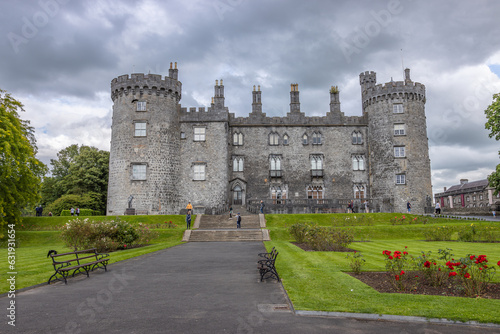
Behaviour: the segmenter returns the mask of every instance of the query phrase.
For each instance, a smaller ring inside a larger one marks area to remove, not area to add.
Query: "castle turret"
[[[331,86],[330,93],[330,112],[333,113],[340,113],[340,103],[338,86]]]
[[[112,136],[111,140],[107,215],[122,215],[128,207],[151,214],[170,213],[178,212],[179,206],[178,199],[178,175],[180,154],[179,143],[179,102],[181,98],[182,84],[177,79],[177,67],[169,69],[169,76],[164,78],[160,75],[152,74],[139,74],[123,75],[111,80],[111,95],[113,102]]]
[[[216,80],[216,83],[214,87],[214,91],[215,91],[213,100],[213,104],[214,110],[218,111],[222,111],[225,107],[224,102],[225,98],[224,97],[224,90],[223,81],[221,78],[220,82],[220,86],[218,80]]]
[[[371,197],[378,206],[375,210],[390,212],[405,212],[407,200],[412,204],[412,212],[424,213],[425,207],[429,206],[432,198],[430,165],[426,127],[425,106],[425,86],[419,83],[415,83],[410,80],[410,69],[405,69],[405,81],[392,81],[383,85],[376,85],[376,74],[372,72],[365,72],[360,74],[360,81],[362,96],[363,112],[367,114],[368,122]]]
[[[298,84],[291,84],[290,101],[290,113],[295,113],[293,112],[299,113],[300,111],[300,104],[299,95]]]

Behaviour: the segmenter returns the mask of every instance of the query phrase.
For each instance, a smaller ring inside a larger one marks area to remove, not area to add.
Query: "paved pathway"
[[[265,251],[262,242],[214,242],[210,243],[189,243],[110,265],[107,272],[102,271],[91,273],[90,278],[82,277],[70,279],[67,285],[59,283],[39,287],[18,293],[16,297],[17,315],[15,329],[7,325],[4,314],[0,333],[221,333],[428,333],[500,333],[500,328],[489,328],[458,325],[446,325],[417,322],[385,321],[302,316],[295,315],[287,309],[287,299],[279,283],[272,281],[261,283],[256,267],[257,253]],[[5,314],[9,299],[3,296],[0,300],[0,307]]]

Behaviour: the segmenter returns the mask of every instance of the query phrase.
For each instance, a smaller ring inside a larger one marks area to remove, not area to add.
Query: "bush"
[[[91,209],[80,209],[80,213],[79,216],[92,216],[100,214],[96,211]],[[62,210],[60,216],[71,216],[71,214],[70,210]]]
[[[458,231],[458,241],[469,242],[483,241],[490,242],[494,242],[499,240],[499,232],[498,228],[491,226],[484,226],[471,224],[466,226],[462,226]]]
[[[443,262],[452,259],[453,254],[451,253],[451,249],[448,248],[444,250],[440,249],[438,251],[439,255],[437,259],[432,256],[432,252],[430,251],[426,253],[422,251],[422,256],[418,257],[415,261],[416,267],[422,271],[429,281],[431,285],[436,286],[440,286],[448,279],[449,275],[449,271],[447,267]]]
[[[137,228],[127,222],[123,221],[96,222],[91,221],[87,218],[83,220],[77,218],[70,221],[63,226],[61,236],[67,247],[77,250],[96,248],[98,252],[107,252],[114,251],[118,249],[124,249],[146,244],[158,235],[147,227],[141,224]]]
[[[298,223],[291,225],[289,228],[289,232],[290,234],[294,239],[297,243],[304,243],[306,239],[306,233],[308,229],[308,225],[304,223]]]
[[[456,230],[452,227],[448,226],[443,226],[441,227],[430,227],[426,229],[423,233],[426,240],[429,241],[444,241],[451,240],[451,236],[454,232]]]
[[[335,250],[340,250],[348,246],[354,239],[354,232],[350,229],[341,229],[330,227],[322,227],[316,224],[297,223],[290,226],[289,231],[291,235],[297,243],[305,243],[314,250],[320,251]]]

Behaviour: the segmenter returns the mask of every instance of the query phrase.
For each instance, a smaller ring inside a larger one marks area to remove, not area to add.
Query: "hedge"
[[[99,215],[99,212],[95,210],[89,209],[80,209],[80,213],[79,216],[92,216]],[[62,216],[71,216],[71,214],[70,210],[62,210],[61,215]]]

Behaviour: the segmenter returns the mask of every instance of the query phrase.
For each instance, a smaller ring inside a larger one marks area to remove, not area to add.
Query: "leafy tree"
[[[11,97],[11,95],[0,89],[0,226],[6,223],[16,223],[20,221],[21,214],[21,210],[28,205],[34,205],[39,199],[39,192],[41,181],[41,177],[47,172],[47,167],[35,157],[37,150],[36,142],[34,134],[34,129],[29,125],[29,121],[20,119],[18,111],[24,111],[23,106],[20,102]]]
[[[493,94],[493,102],[489,105],[485,111],[487,121],[485,125],[486,129],[490,130],[489,138],[494,137],[497,141],[500,140],[500,94]],[[496,166],[496,171],[489,175],[488,178],[490,186],[495,189],[494,194],[497,195],[500,191],[500,164]],[[500,150],[499,155],[500,157]]]

